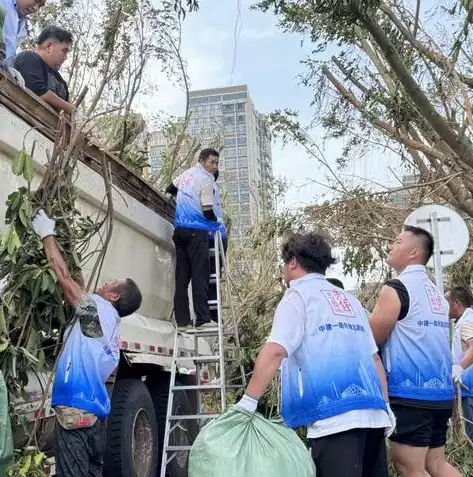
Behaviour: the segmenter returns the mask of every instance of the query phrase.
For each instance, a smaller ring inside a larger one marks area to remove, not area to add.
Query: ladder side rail
[[[178,356],[178,349],[179,345],[178,341],[179,337],[179,333],[176,331],[174,339],[174,344],[173,353],[171,374],[170,378],[168,402],[166,416],[165,430],[163,442],[163,446],[161,468],[160,477],[166,477],[166,472],[167,464],[173,459],[169,459],[168,454],[168,449],[170,441],[171,427],[171,419],[173,407],[174,389],[176,378],[177,363],[176,359]]]
[[[231,296],[231,282],[225,253],[224,251],[223,242],[220,232],[217,236],[222,254],[222,261],[223,269],[226,278],[225,282],[230,306],[230,313],[231,313],[233,329],[234,333],[235,345],[238,350],[241,350],[240,344],[240,340],[238,330],[238,324],[236,318],[236,314],[235,310]],[[246,376],[243,364],[240,364],[240,369],[242,385],[245,389],[247,384],[246,380]]]
[[[221,412],[225,411],[226,403],[226,393],[225,364],[224,347],[223,322],[221,300],[221,285],[220,262],[221,258],[220,254],[220,250],[223,249],[220,230],[218,230],[215,235],[214,243],[215,245],[215,258],[216,280],[217,304],[218,332],[218,339],[220,370],[220,382],[221,386],[220,390],[221,404]]]

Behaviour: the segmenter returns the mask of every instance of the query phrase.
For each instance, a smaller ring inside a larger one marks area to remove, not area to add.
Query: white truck
[[[107,449],[105,454],[104,477],[154,477],[158,474],[168,398],[170,369],[174,334],[171,318],[174,287],[174,247],[172,241],[174,206],[165,197],[121,163],[109,155],[113,183],[114,219],[114,230],[100,279],[104,281],[117,278],[132,277],[139,285],[143,294],[143,303],[139,312],[123,320],[120,329],[121,356],[118,368],[109,383],[112,407],[107,423]],[[11,173],[12,160],[24,146],[27,151],[36,140],[34,159],[38,167],[38,183],[47,158],[46,151],[52,149],[55,128],[58,120],[57,114],[34,95],[21,90],[0,73],[0,217],[5,217],[5,203],[8,195],[22,185],[22,179]],[[28,423],[26,431],[31,430],[34,419],[41,419],[39,441],[47,454],[53,456],[54,431],[55,417],[47,395],[46,406],[41,407],[47,375],[31,375],[27,389],[29,400],[16,402],[15,412],[25,416]],[[86,214],[92,214],[101,208],[106,193],[100,172],[103,151],[92,143],[84,148],[83,160],[79,165],[77,185],[81,194],[77,206]],[[191,392],[175,396],[175,413],[194,414],[195,396]],[[187,453],[174,459],[169,466],[169,477],[187,477]],[[193,384],[195,380],[194,362],[182,363],[179,378],[182,384]],[[25,444],[28,434],[20,427],[15,432],[15,448]],[[175,445],[188,445],[189,437],[186,432],[175,433]],[[194,348],[193,339],[183,340],[182,348],[191,353]],[[86,278],[94,263],[88,263],[83,270]],[[54,464],[47,471],[54,476]],[[6,226],[1,222],[0,233],[4,232]],[[203,352],[207,343],[198,345]]]

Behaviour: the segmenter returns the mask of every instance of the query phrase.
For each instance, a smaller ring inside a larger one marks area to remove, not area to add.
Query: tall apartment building
[[[391,194],[389,198],[390,203],[395,206],[404,207],[408,206],[414,192],[409,189],[404,190],[400,190],[396,192]],[[419,176],[412,174],[407,174],[402,176],[402,187],[408,187],[417,184],[419,181]]]
[[[232,221],[231,234],[236,243],[243,246],[248,242],[244,238],[252,225],[266,216],[271,208],[270,189],[272,174],[271,139],[267,123],[263,115],[257,112],[250,97],[247,85],[194,91],[190,92],[190,103],[191,115],[189,127],[190,136],[199,137],[203,148],[215,143],[215,137],[220,136],[223,148],[220,159],[220,174],[219,183],[224,207]]]

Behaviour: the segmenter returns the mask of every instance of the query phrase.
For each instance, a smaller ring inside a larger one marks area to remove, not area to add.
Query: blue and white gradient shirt
[[[0,65],[4,67],[10,66],[11,63],[14,58],[20,42],[26,35],[26,23],[25,18],[19,11],[16,2],[13,0],[0,0]]]
[[[119,319],[117,311],[111,303],[96,295],[89,295],[84,297],[75,311],[76,320],[72,327],[67,329],[65,335],[67,339],[64,350],[59,360],[54,380],[52,395],[52,405],[74,408],[93,414],[102,420],[106,418],[110,411],[110,401],[105,383],[118,364],[119,360],[119,346],[118,341]],[[84,333],[85,329],[89,330],[87,337]]]
[[[292,281],[277,309],[271,333],[268,342],[274,342],[284,347],[288,355],[282,365],[281,375],[282,383],[282,415],[287,425],[291,427],[310,425],[309,437],[320,437],[359,427],[388,427],[389,421],[381,386],[375,367],[373,356],[377,350],[364,309],[355,297],[330,283],[320,274],[308,274],[300,279]],[[327,421],[333,425],[326,426]]]
[[[383,348],[383,360],[387,375],[389,396],[393,397],[429,401],[447,401],[453,399],[452,372],[452,361],[449,340],[449,332],[448,303],[427,275],[425,267],[421,265],[410,265],[397,278],[405,287],[409,295],[409,310],[406,316],[396,323]]]
[[[199,164],[187,170],[177,179],[173,183],[178,189],[176,201],[176,210],[174,223],[175,227],[181,227],[209,231],[215,231],[219,229],[219,225],[216,221],[209,220],[204,216],[203,209],[204,206],[212,206],[215,214],[214,183],[214,176],[208,172]]]

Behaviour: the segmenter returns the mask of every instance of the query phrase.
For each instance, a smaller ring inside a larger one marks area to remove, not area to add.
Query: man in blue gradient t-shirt
[[[452,414],[453,385],[452,378],[452,362],[449,343],[448,303],[428,276],[425,267],[434,252],[434,242],[430,233],[420,228],[407,225],[391,246],[387,262],[398,274],[397,279],[388,281],[382,289],[370,320],[370,324],[377,343],[383,345],[383,360],[386,372],[390,402],[397,421],[396,432],[390,437],[392,455],[397,469],[402,477],[421,477],[427,473],[432,477],[458,477],[462,475],[445,461],[445,447],[448,422]]]
[[[317,233],[294,234],[283,246],[284,278],[289,287],[277,308],[270,336],[258,356],[252,377],[245,394],[238,405],[251,412],[255,412],[258,401],[281,365],[282,415],[287,425],[293,428],[306,426],[318,477],[388,477],[385,438],[385,433],[392,432],[395,422],[386,402],[387,392],[384,372],[364,309],[355,297],[330,283],[325,277],[326,269],[335,263],[329,243]]]

